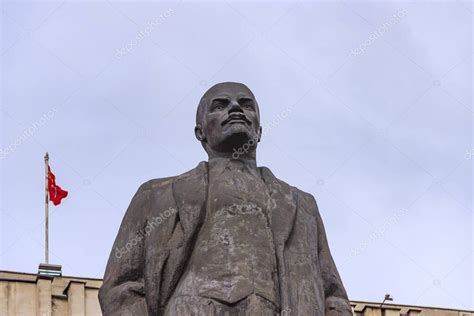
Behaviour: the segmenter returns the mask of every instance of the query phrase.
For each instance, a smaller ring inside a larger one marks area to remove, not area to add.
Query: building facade
[[[4,316],[100,316],[101,312],[98,300],[98,291],[102,283],[101,279],[86,278],[25,273],[0,271],[0,315]],[[414,306],[389,304],[373,303],[368,302],[352,301],[354,316],[399,316],[403,315],[410,316],[418,315],[423,316],[474,316],[474,312],[470,311]]]

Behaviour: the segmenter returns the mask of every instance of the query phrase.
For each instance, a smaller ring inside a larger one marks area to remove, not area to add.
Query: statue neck
[[[239,157],[236,159],[231,156],[233,155],[217,155],[213,156],[209,156],[208,162],[211,164],[217,164],[215,163],[223,164],[227,164],[227,162],[234,161],[238,161],[245,165],[246,169],[254,171],[256,175],[257,174],[259,173],[257,165],[255,156],[251,157]]]
[[[256,163],[256,148],[254,147],[249,150],[247,147],[247,149],[242,147],[243,148],[235,149],[231,152],[223,152],[214,150],[209,148],[205,148],[208,155],[208,159],[219,158],[223,158],[237,160],[248,161],[252,161],[255,165]]]

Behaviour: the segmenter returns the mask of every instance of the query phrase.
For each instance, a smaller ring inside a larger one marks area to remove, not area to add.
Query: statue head
[[[233,157],[236,158],[235,152],[240,152],[239,156],[246,156],[255,157],[256,146],[260,139],[262,131],[260,123],[260,115],[258,105],[255,97],[251,90],[245,85],[241,83],[227,82],[214,85],[201,98],[197,111],[195,132],[196,138],[200,141],[210,158],[216,156],[228,156],[234,154]],[[246,148],[245,152],[242,152],[242,147]]]

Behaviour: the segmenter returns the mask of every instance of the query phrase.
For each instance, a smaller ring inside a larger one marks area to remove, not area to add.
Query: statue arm
[[[99,291],[99,299],[102,311],[104,316],[131,315],[148,315],[145,297],[143,272],[144,266],[144,240],[143,229],[149,207],[149,187],[146,182],[139,189],[133,198],[121,224],[119,232],[114,243],[112,251],[110,255],[105,273],[103,284]]]
[[[325,301],[326,316],[352,316],[352,310],[345,290],[330,251],[323,222],[318,209],[317,204],[316,206],[318,235],[318,242],[319,262],[324,284],[324,289],[326,298]]]

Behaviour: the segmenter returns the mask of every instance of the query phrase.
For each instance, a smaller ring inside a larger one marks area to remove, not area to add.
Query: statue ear
[[[262,126],[259,127],[258,136],[258,142],[260,142],[263,130]]]
[[[201,142],[205,141],[206,139],[201,125],[199,124],[197,124],[194,131],[195,131],[195,135],[197,139]]]

